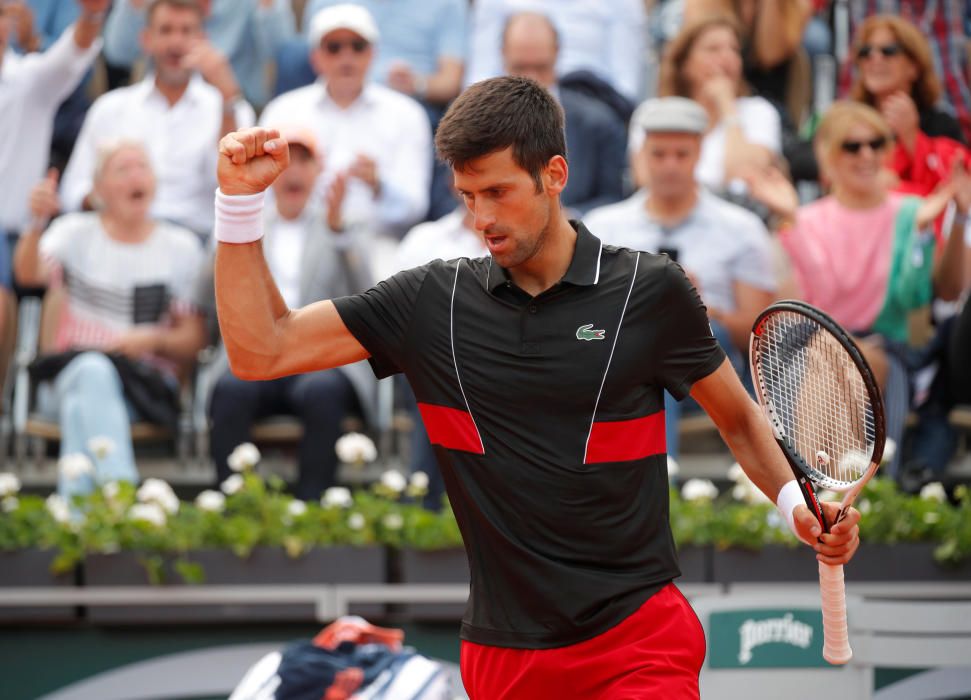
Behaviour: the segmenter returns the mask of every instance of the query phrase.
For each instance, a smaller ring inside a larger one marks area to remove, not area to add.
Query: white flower
[[[353,512],[348,517],[348,527],[353,530],[360,530],[364,528],[366,524],[366,519],[360,512]]]
[[[258,449],[254,444],[247,442],[237,446],[227,459],[228,465],[233,472],[241,472],[246,471],[256,466],[261,459],[261,455]]]
[[[105,436],[97,436],[90,439],[87,444],[88,451],[98,459],[104,459],[110,455],[115,449],[115,444],[113,440]]]
[[[147,522],[157,527],[164,527],[167,521],[166,513],[158,503],[151,502],[149,503],[135,503],[129,510],[128,515],[131,520]]]
[[[747,480],[748,478],[740,464],[735,461],[729,469],[727,473],[728,478],[733,482],[737,484],[740,480],[744,479]]]
[[[174,514],[178,512],[180,503],[178,498],[168,483],[160,479],[154,478],[148,478],[141,486],[136,493],[137,499],[144,503],[155,503],[162,507],[167,513]]]
[[[680,468],[679,464],[676,459],[675,459],[669,455],[667,457],[667,473],[669,478],[673,478],[677,477],[680,472]]]
[[[407,484],[405,478],[399,471],[389,470],[383,473],[380,480],[381,484],[386,488],[396,493],[401,493],[406,488]]]
[[[382,520],[384,527],[390,530],[398,530],[402,528],[404,524],[403,517],[398,513],[391,512],[384,516]]]
[[[294,499],[288,503],[288,512],[292,517],[297,518],[303,515],[307,512],[307,506],[305,502],[298,499]]]
[[[377,456],[377,450],[372,440],[364,434],[353,432],[341,436],[335,444],[335,450],[339,459],[344,463],[353,464],[362,464],[374,461]]]
[[[856,506],[859,512],[863,515],[870,513],[872,509],[872,505],[870,501],[866,499],[862,499],[857,502]]]
[[[352,505],[353,501],[351,493],[347,488],[334,486],[326,489],[321,499],[321,505],[326,508],[332,507],[343,508],[348,508]]]
[[[710,480],[693,478],[687,481],[682,488],[681,494],[683,499],[687,501],[704,500],[713,500],[718,494],[718,490]]]
[[[416,471],[411,476],[409,482],[412,489],[419,491],[427,491],[429,484],[429,476],[423,471]]]
[[[94,472],[94,466],[89,458],[84,453],[74,453],[62,456],[58,462],[58,468],[62,476],[67,480],[74,480]]]
[[[0,508],[6,513],[11,513],[19,508],[19,499],[15,496],[7,496],[0,500]]]
[[[46,500],[45,504],[48,511],[55,521],[59,523],[67,523],[70,518],[70,510],[67,502],[64,498],[57,494],[51,494]]]
[[[221,491],[227,495],[232,495],[240,491],[243,487],[245,482],[241,474],[232,474],[220,485]]]
[[[225,506],[225,495],[218,491],[208,489],[199,493],[195,500],[195,504],[200,510],[218,513],[223,511]]]
[[[940,482],[933,482],[925,485],[920,492],[920,498],[927,500],[935,501],[942,504],[947,498],[945,490],[943,486]]]
[[[817,499],[821,502],[834,502],[838,501],[842,498],[839,493],[832,490],[827,489],[817,492]]]
[[[19,479],[15,474],[9,472],[0,473],[0,497],[11,496],[19,492],[21,488],[21,483]]]
[[[102,494],[107,501],[112,501],[116,500],[120,493],[120,484],[116,481],[112,481],[102,485]]]
[[[886,438],[883,453],[881,460],[881,466],[888,464],[892,461],[895,455],[897,446],[895,441],[891,438]]]
[[[852,449],[842,455],[839,461],[839,468],[844,473],[848,473],[851,478],[847,480],[855,480],[864,474],[870,465],[870,458],[868,454],[860,450]]]
[[[771,503],[771,500],[746,476],[743,480],[739,480],[733,488],[732,493],[733,498],[751,505],[756,505],[762,503]]]

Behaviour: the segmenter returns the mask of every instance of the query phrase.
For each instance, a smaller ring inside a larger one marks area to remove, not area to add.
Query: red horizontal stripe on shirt
[[[664,453],[666,450],[664,410],[647,416],[629,420],[597,422],[593,423],[587,447],[584,464],[609,462],[630,461]]]
[[[472,417],[469,412],[453,408],[419,402],[418,407],[431,443],[439,445],[447,449],[460,450],[484,455],[484,449]]]

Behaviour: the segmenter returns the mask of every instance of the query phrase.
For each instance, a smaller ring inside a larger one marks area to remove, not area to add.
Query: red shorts
[[[690,605],[674,584],[669,584],[647,600],[636,612],[611,629],[583,642],[558,648],[533,650],[489,646],[463,641],[461,647],[461,667],[463,682],[471,700],[642,700],[647,697],[674,700],[699,698],[699,675],[705,654],[705,640],[702,626]]]

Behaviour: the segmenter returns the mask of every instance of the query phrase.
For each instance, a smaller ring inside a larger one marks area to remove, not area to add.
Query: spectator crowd
[[[606,244],[666,254],[682,265],[708,307],[713,333],[746,382],[748,333],[757,314],[775,299],[799,297],[823,309],[854,334],[879,377],[896,452],[889,472],[901,481],[938,479],[952,457],[958,439],[946,418],[952,406],[971,403],[971,178],[970,1],[944,0],[394,0],[0,0],[0,289],[0,336],[16,334],[16,302],[43,295],[44,327],[31,368],[30,410],[59,426],[61,455],[86,453],[96,468],[83,479],[60,479],[64,496],[116,479],[138,480],[130,426],[141,421],[177,427],[186,386],[203,387],[214,481],[228,476],[230,454],[266,416],[291,415],[302,423],[295,494],[314,499],[336,480],[335,444],[349,415],[376,426],[380,390],[366,363],[297,377],[250,383],[232,376],[222,352],[208,352],[207,382],[194,382],[202,349],[220,347],[214,311],[212,226],[218,139],[228,132],[256,124],[280,130],[290,143],[290,165],[274,185],[264,221],[267,265],[290,307],[364,290],[392,273],[433,260],[489,254],[431,145],[437,123],[464,85],[503,73],[534,79],[563,107],[570,174],[561,203]],[[433,449],[417,417],[410,454],[413,468],[435,473]],[[667,397],[667,452],[678,455],[678,418],[699,408]],[[401,382],[397,401],[408,406],[408,387]],[[115,450],[95,450],[97,439],[109,439]]]

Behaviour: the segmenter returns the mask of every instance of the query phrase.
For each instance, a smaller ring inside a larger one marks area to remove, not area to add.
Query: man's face
[[[549,90],[556,82],[555,70],[557,57],[555,38],[550,31],[524,31],[528,28],[523,26],[521,31],[520,26],[514,25],[509,29],[503,49],[505,70],[508,75],[532,79]]]
[[[651,195],[667,198],[681,196],[693,190],[695,186],[694,172],[700,155],[701,139],[699,135],[683,133],[650,133],[646,137],[640,152],[640,157],[646,180],[646,186]]]
[[[558,191],[551,191],[546,184],[538,191],[532,176],[515,163],[510,147],[471,161],[462,171],[453,168],[456,190],[463,199],[472,216],[474,230],[482,236],[493,258],[504,268],[513,268],[529,260],[543,248],[552,219],[554,200]]]
[[[154,62],[157,78],[166,85],[182,85],[188,81],[192,72],[184,66],[184,58],[195,43],[204,37],[202,22],[199,13],[189,8],[183,8],[166,5],[156,7],[149,23],[142,32],[142,45],[146,53]]]
[[[357,92],[363,88],[366,76],[372,60],[374,51],[373,45],[356,33],[346,29],[338,29],[328,33],[321,38],[320,45],[314,48],[311,54],[311,62],[315,71],[324,77],[331,88],[343,91]]]
[[[289,165],[274,182],[273,187],[275,196],[282,210],[295,216],[304,209],[309,198],[313,191],[316,180],[321,171],[321,163],[306,147],[298,143],[291,143],[289,148],[290,158]]]

